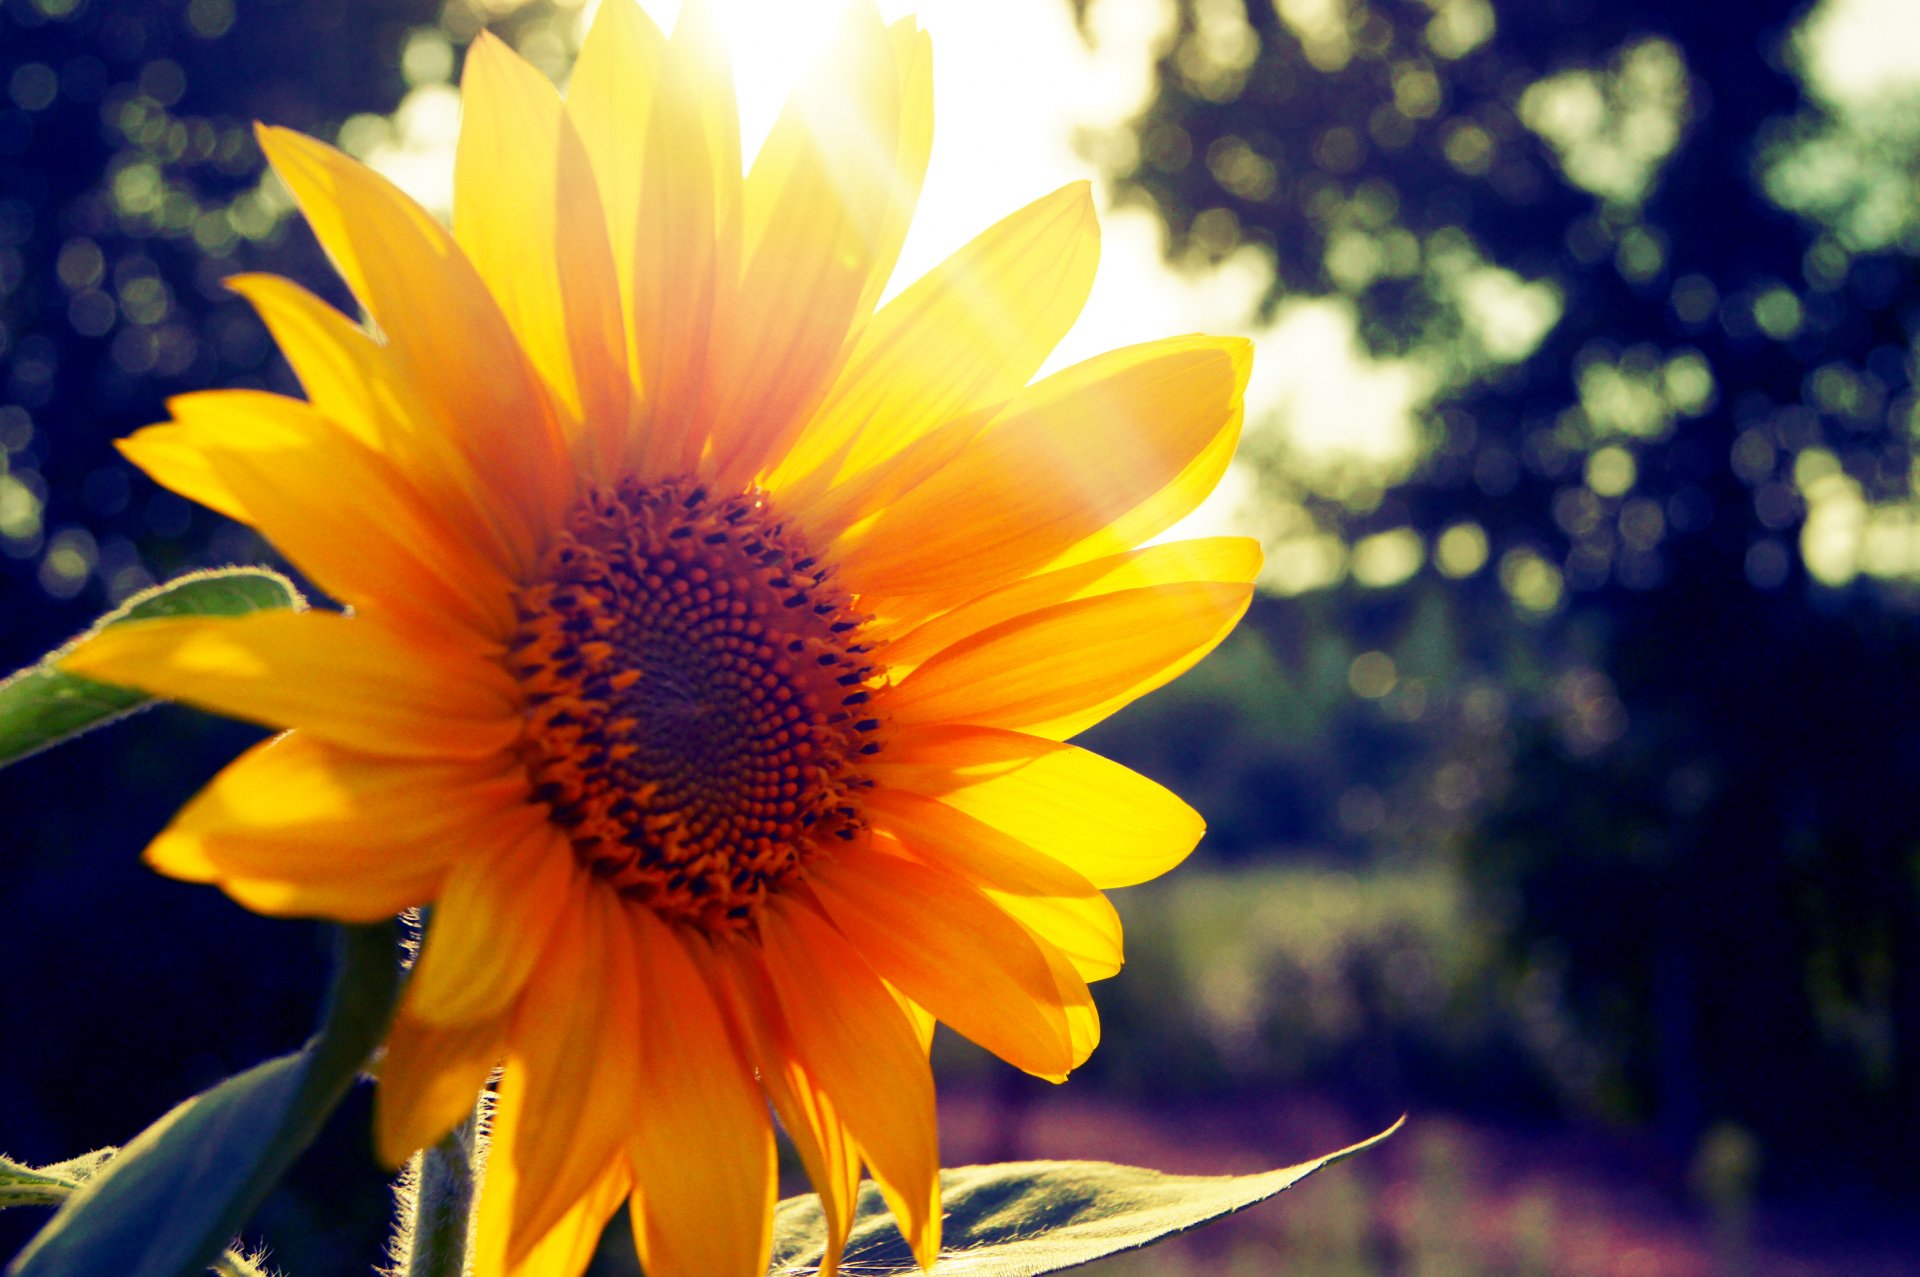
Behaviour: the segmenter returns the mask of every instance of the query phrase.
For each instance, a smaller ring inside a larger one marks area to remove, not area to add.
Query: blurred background
[[[1085,742],[1173,786],[1210,819],[1203,849],[1164,882],[1120,893],[1130,965],[1098,992],[1106,1041],[1067,1087],[1031,1082],[948,1038],[938,1044],[947,1160],[1089,1156],[1191,1172],[1246,1171],[1299,1161],[1413,1115],[1393,1142],[1220,1229],[1100,1268],[1108,1274],[1521,1275],[1901,1274],[1920,1262],[1920,474],[1920,8],[1910,0],[926,0],[914,6],[935,37],[940,102],[935,165],[901,272],[908,279],[999,215],[1078,175],[1097,179],[1108,244],[1094,303],[1060,359],[1187,328],[1253,333],[1261,344],[1243,461],[1200,525],[1257,532],[1271,565],[1247,624],[1196,672],[1091,733]],[[271,558],[252,535],[153,487],[110,448],[190,388],[294,385],[256,321],[218,282],[240,270],[277,270],[350,305],[249,137],[254,118],[329,137],[444,209],[463,46],[488,25],[563,82],[585,14],[561,0],[0,0],[0,670],[28,663],[127,594],[190,567]],[[172,707],[1,772],[0,1150],[37,1162],[124,1140],[179,1098],[304,1037],[328,968],[324,929],[252,918],[214,893],[147,874],[137,852],[183,798],[258,734]],[[363,1271],[379,1257],[387,1191],[367,1155],[362,1094],[257,1219],[256,1235],[292,1274]],[[739,52],[748,136],[763,129],[830,3],[717,3]],[[16,1248],[40,1219],[0,1215],[0,1254]],[[614,1234],[599,1271],[632,1272],[631,1243]]]

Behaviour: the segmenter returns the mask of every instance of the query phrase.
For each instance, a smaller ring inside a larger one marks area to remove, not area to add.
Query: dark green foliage
[[[1300,294],[1346,298],[1373,352],[1429,359],[1442,375],[1413,472],[1379,492],[1316,492],[1292,477],[1284,447],[1264,457],[1268,489],[1348,538],[1409,526],[1427,542],[1462,520],[1486,529],[1490,567],[1456,582],[1429,570],[1402,587],[1399,626],[1369,645],[1398,653],[1423,595],[1445,594],[1456,656],[1437,707],[1391,732],[1412,779],[1431,778],[1470,744],[1446,702],[1477,681],[1504,689],[1498,758],[1455,841],[1518,971],[1542,964],[1560,972],[1590,1031],[1621,1046],[1619,1073],[1596,1093],[1621,1114],[1655,1117],[1683,1148],[1717,1120],[1756,1131],[1773,1177],[1827,1178],[1839,1157],[1867,1175],[1910,1182],[1913,1162],[1899,1152],[1920,1136],[1920,798],[1920,643],[1910,576],[1810,575],[1798,547],[1819,474],[1875,503],[1913,499],[1914,336],[1920,332],[1920,267],[1912,223],[1863,230],[1857,186],[1795,187],[1805,147],[1850,147],[1866,178],[1906,190],[1920,159],[1897,103],[1878,117],[1846,117],[1799,82],[1792,34],[1807,5],[1498,3],[1484,41],[1443,51],[1432,30],[1441,6],[1406,0],[1344,6],[1345,57],[1310,47],[1267,3],[1246,4],[1258,55],[1238,70],[1209,64],[1201,29],[1222,6],[1189,0],[1148,112],[1132,126],[1141,158],[1123,177],[1172,227],[1176,253],[1208,257],[1253,242],[1275,263],[1272,304]],[[1641,184],[1571,181],[1566,160],[1521,118],[1528,86],[1568,70],[1594,71],[1616,110],[1659,96],[1626,72],[1648,50],[1683,67],[1676,148]],[[1437,263],[1464,241],[1480,260],[1558,289],[1564,313],[1537,348],[1514,363],[1490,358]],[[1270,646],[1298,678],[1300,615],[1321,633],[1348,634],[1395,605],[1346,589],[1254,615]],[[1608,421],[1597,378],[1656,385],[1672,370],[1710,377],[1711,393],[1630,426]],[[1512,553],[1547,564],[1565,593],[1546,608],[1521,608],[1498,566]],[[1375,246],[1413,245],[1411,270],[1339,269],[1338,238],[1356,233]],[[1588,464],[1605,447],[1632,457],[1627,486],[1589,480]],[[1362,707],[1329,710],[1326,723],[1378,721]],[[1270,169],[1247,169],[1236,148],[1250,148]]]
[[[222,1252],[338,1105],[385,1034],[399,988],[398,931],[393,924],[343,928],[339,967],[321,1029],[302,1051],[268,1060],[181,1104],[125,1146],[75,1192],[7,1270],[10,1277],[62,1277],[73,1274],[113,1273],[133,1277],[194,1277]]]

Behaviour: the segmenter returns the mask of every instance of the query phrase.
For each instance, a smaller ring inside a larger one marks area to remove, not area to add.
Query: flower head
[[[1212,489],[1234,449],[1250,352],[1243,341],[1189,336],[1118,351],[1028,384],[1087,298],[1098,240],[1085,185],[1069,186],[1004,219],[878,310],[931,146],[930,59],[925,34],[858,5],[743,177],[731,86],[704,8],[691,4],[669,40],[628,0],[607,0],[586,40],[566,99],[501,43],[484,35],[469,54],[451,233],[381,178],[316,141],[268,127],[260,142],[369,317],[362,327],[277,277],[235,279],[292,362],[308,400],[240,390],[187,395],[122,448],[158,482],[255,527],[348,612],[320,611],[124,624],[83,644],[66,667],[284,729],[217,777],[150,846],[151,864],[269,913],[367,921],[430,903],[432,920],[381,1065],[376,1141],[395,1163],[452,1127],[503,1064],[478,1236],[480,1272],[580,1271],[607,1216],[630,1195],[640,1253],[656,1277],[748,1277],[764,1270],[775,1187],[770,1101],[820,1193],[837,1248],[865,1165],[924,1263],[938,1248],[937,1156],[927,1041],[936,1018],[1034,1075],[1063,1078],[1098,1037],[1087,983],[1119,969],[1120,929],[1102,891],[1162,873],[1195,845],[1202,822],[1167,790],[1064,740],[1198,661],[1247,607],[1259,552],[1238,538],[1146,545]]]

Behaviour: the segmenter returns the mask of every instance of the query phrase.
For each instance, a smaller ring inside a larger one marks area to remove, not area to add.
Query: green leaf
[[[396,927],[391,923],[343,928],[341,957],[320,1031],[302,1051],[268,1061],[180,1104],[128,1144],[72,1196],[6,1270],[10,1277],[191,1277],[213,1263],[346,1093],[385,1032],[399,986]]]
[[[1289,1168],[1245,1176],[1180,1176],[1099,1162],[1027,1162],[957,1168],[942,1172],[943,1247],[931,1275],[966,1273],[970,1277],[1035,1277],[1148,1245],[1270,1198],[1320,1169],[1379,1143],[1400,1127],[1400,1122],[1362,1143]],[[918,1273],[914,1258],[871,1181],[863,1183],[841,1271],[871,1277]],[[772,1274],[813,1272],[824,1259],[825,1226],[817,1195],[783,1200],[776,1209]]]
[[[265,568],[230,568],[192,573],[138,593],[99,620],[87,633],[36,663],[0,681],[0,767],[150,705],[156,699],[143,691],[93,681],[59,671],[56,662],[77,644],[104,627],[125,621],[187,615],[236,616],[265,609],[304,607],[304,601],[290,580]]]

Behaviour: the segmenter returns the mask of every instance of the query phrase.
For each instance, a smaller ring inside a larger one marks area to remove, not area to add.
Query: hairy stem
[[[403,1253],[403,1277],[460,1277],[466,1270],[470,1222],[477,1193],[483,1142],[485,1096],[472,1114],[418,1158],[413,1195],[410,1226]]]

